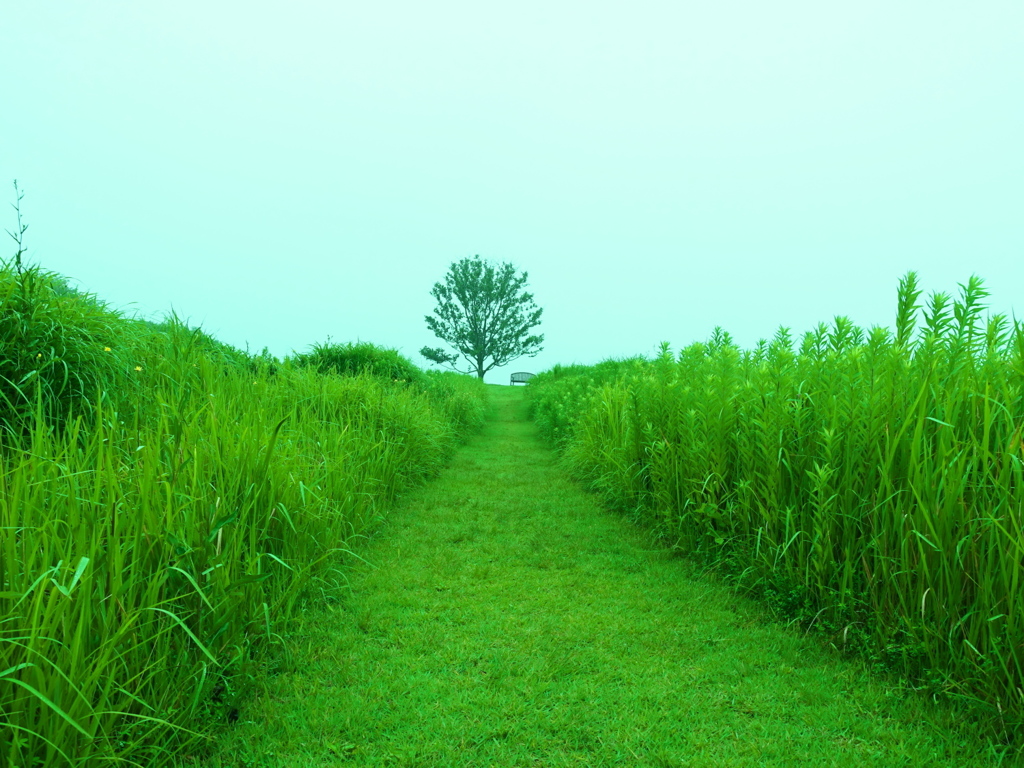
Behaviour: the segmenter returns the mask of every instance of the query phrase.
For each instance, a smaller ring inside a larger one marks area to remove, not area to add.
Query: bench
[[[526,385],[532,377],[533,378],[535,374],[527,372],[516,372],[511,374],[510,385],[515,385],[519,383]]]

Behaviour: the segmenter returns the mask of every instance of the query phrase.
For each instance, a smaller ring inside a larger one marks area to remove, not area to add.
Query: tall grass
[[[35,266],[19,266],[0,270],[0,432],[19,432],[36,417],[41,407],[48,422],[56,424],[64,421],[72,410],[98,392],[123,394],[133,384],[123,345],[114,341],[123,336],[124,322],[97,300],[71,290],[59,276]]]
[[[983,318],[985,289],[977,277],[962,285],[957,299],[936,292],[922,306],[914,273],[900,283],[895,329],[861,329],[842,316],[815,329],[796,344],[787,329],[744,352],[719,330],[707,344],[694,344],[673,356],[665,346],[657,360],[602,364],[591,371],[547,372],[530,383],[535,417],[549,437],[562,443],[570,466],[615,505],[658,524],[688,552],[714,562],[806,622],[831,633],[837,644],[855,644],[919,681],[978,704],[1005,735],[1020,730],[1024,715],[1024,441],[1024,327],[1000,315]]]
[[[482,419],[483,387],[464,377],[425,377],[414,387],[367,375],[339,376],[245,355],[173,320],[159,326],[120,318],[92,297],[58,291],[60,279],[37,269],[0,271],[0,336],[6,429],[0,444],[0,760],[14,766],[160,765],[200,748],[211,726],[231,718],[237,698],[262,651],[275,643],[304,598],[339,588],[354,539],[380,518],[399,492],[436,472],[462,432]]]

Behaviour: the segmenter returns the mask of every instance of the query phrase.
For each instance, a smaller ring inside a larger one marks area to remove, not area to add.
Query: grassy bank
[[[404,766],[419,768],[543,766],[641,767],[852,766],[960,768],[998,764],[998,757],[966,730],[955,711],[873,678],[862,663],[840,662],[801,633],[765,622],[761,608],[699,574],[669,548],[598,503],[565,477],[555,453],[541,443],[534,425],[526,421],[523,389],[492,387],[493,419],[455,457],[440,479],[408,495],[364,550],[352,571],[348,597],[319,611],[311,611],[290,631],[278,670],[205,766],[209,768],[282,768],[286,766]]]
[[[483,418],[483,385],[462,377],[419,373],[415,382],[372,370],[322,372],[317,366],[242,353],[174,320],[156,325],[120,317],[94,298],[71,291],[58,276],[30,268],[0,270],[0,606],[0,761],[13,766],[161,765],[202,748],[207,731],[236,717],[236,706],[266,649],[279,643],[305,598],[333,591],[344,583],[351,544],[379,521],[398,494],[437,473],[465,431]]]
[[[963,285],[958,300],[935,293],[922,306],[912,273],[900,285],[895,331],[858,328],[841,316],[794,341],[786,328],[751,350],[739,350],[723,332],[672,355],[666,348],[658,359],[611,362],[589,368],[557,369],[538,376],[530,386],[535,417],[548,438],[561,446],[571,470],[601,493],[607,503],[655,525],[680,549],[763,596],[787,616],[826,633],[838,647],[855,648],[933,691],[971,701],[992,735],[1008,740],[1019,738],[1024,717],[1024,581],[1022,577],[1024,481],[1024,327],[999,316],[983,319],[985,290],[977,278]]]

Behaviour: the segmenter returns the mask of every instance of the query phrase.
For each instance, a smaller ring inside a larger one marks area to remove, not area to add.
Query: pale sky
[[[899,276],[918,269],[924,289],[953,291],[974,272],[987,281],[992,309],[1024,317],[1024,1],[907,0],[523,1],[512,4],[443,0],[140,3],[136,0],[1,0],[5,76],[0,133],[0,201],[13,201],[13,179],[23,187],[29,256],[121,309],[150,318],[172,309],[226,342],[283,355],[327,339],[369,341],[398,349],[422,366],[419,348],[438,345],[422,319],[434,307],[429,291],[453,262],[476,254],[526,270],[544,316],[545,352],[489,374],[488,381],[504,382],[508,372],[653,352],[663,339],[678,349],[722,326],[746,347],[785,324],[798,334],[841,313],[862,325],[891,324]],[[2,228],[14,229],[13,211],[3,205]]]

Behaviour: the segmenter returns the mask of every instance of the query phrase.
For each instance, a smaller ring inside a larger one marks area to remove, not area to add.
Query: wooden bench
[[[525,385],[533,378],[535,374],[527,372],[516,372],[511,374],[510,385],[515,385],[520,383]]]

